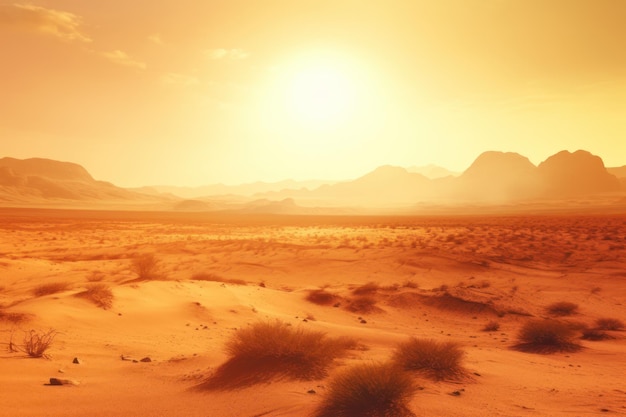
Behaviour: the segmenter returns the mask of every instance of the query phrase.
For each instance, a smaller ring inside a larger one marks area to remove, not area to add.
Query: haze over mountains
[[[473,205],[486,206],[537,203],[568,199],[595,201],[602,204],[623,203],[626,192],[626,166],[606,169],[601,158],[585,151],[563,151],[551,156],[536,166],[525,157],[516,153],[489,151],[479,155],[472,165],[459,175],[435,166],[404,168],[384,165],[352,181],[311,181],[299,182],[290,180],[274,183],[257,183],[229,186],[221,184],[203,187],[167,187],[161,186],[125,189],[103,181],[97,181],[81,165],[38,158],[21,160],[12,158],[0,158],[0,206],[41,206],[52,205],[137,208],[165,210],[198,211],[234,210],[243,212],[300,213],[316,213],[325,212],[320,208],[363,208],[389,210],[394,208],[415,209],[426,206]]]

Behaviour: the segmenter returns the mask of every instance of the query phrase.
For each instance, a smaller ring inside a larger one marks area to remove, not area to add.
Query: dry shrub
[[[439,341],[431,339],[421,339],[413,337],[407,341],[398,345],[393,356],[393,361],[402,368],[409,371],[417,371],[434,380],[454,379],[462,376],[465,372],[462,366],[462,360],[464,356],[464,352],[457,343],[449,341]]]
[[[362,296],[351,300],[346,307],[346,309],[352,312],[365,314],[370,313],[381,312],[382,310],[376,305],[377,301],[374,297]]]
[[[404,417],[415,416],[408,407],[408,403],[411,397],[416,391],[416,387],[410,375],[397,369],[391,362],[382,364],[363,364],[352,367],[333,378],[328,385],[328,391],[322,402],[314,414],[315,417]]]
[[[246,281],[239,279],[230,279],[222,277],[216,274],[210,273],[197,273],[192,275],[191,279],[197,281],[205,281],[225,283],[236,285],[247,285]]]
[[[576,313],[578,309],[578,305],[574,303],[570,302],[563,301],[561,302],[557,302],[553,303],[546,307],[546,311],[550,314],[554,316],[569,316]]]
[[[600,318],[595,321],[596,328],[602,330],[606,330],[615,331],[624,330],[625,326],[624,322],[618,319],[614,318]]]
[[[614,337],[599,329],[584,329],[582,333],[581,339],[593,341],[598,341],[610,339],[613,339]]]
[[[353,295],[367,295],[375,293],[381,288],[379,284],[374,282],[369,282],[367,283],[362,285],[352,290]]]
[[[32,293],[37,297],[54,294],[68,290],[71,286],[71,284],[67,282],[55,282],[51,283],[47,283],[38,285],[37,287],[33,288]]]
[[[488,332],[498,331],[500,327],[500,324],[496,321],[489,321],[483,328],[482,330]]]
[[[50,347],[57,333],[53,328],[45,332],[40,332],[35,330],[31,330],[25,333],[22,345],[17,346],[17,349],[25,353],[29,356],[34,358],[47,357],[45,353]]]
[[[11,323],[16,324],[22,323],[28,321],[32,316],[26,313],[12,312],[8,312],[1,308],[0,309],[0,322],[7,322]]]
[[[555,320],[532,320],[525,323],[520,330],[518,334],[518,342],[514,347],[515,349],[526,352],[537,353],[572,352],[579,350],[582,347],[574,341],[575,332],[569,324]]]
[[[259,322],[240,330],[227,342],[226,351],[230,357],[201,387],[208,389],[232,389],[283,378],[301,380],[309,380],[324,377],[334,359],[356,344],[354,340],[346,338],[336,339],[328,338],[323,332],[307,330],[302,328],[294,328],[289,324],[277,320],[273,322]]]
[[[92,302],[99,307],[104,309],[108,309],[112,307],[114,297],[111,288],[105,284],[99,283],[88,286],[86,290],[80,293],[76,294],[76,296],[84,298]]]
[[[338,295],[330,293],[323,289],[317,289],[315,290],[311,290],[306,297],[306,300],[315,304],[322,305],[333,305],[341,299]]]
[[[160,279],[161,277],[159,271],[160,267],[160,263],[154,254],[148,253],[150,254],[144,254],[132,260],[132,268],[134,272],[138,275],[138,280],[143,280]]]

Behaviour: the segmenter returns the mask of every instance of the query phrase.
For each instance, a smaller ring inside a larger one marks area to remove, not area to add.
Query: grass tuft
[[[434,380],[457,379],[465,373],[462,363],[464,352],[457,343],[449,341],[439,341],[431,339],[421,339],[413,337],[406,342],[399,344],[393,356],[393,361],[403,369],[410,371],[417,371]]]
[[[570,302],[563,301],[561,302],[557,302],[553,303],[546,307],[546,311],[551,315],[556,316],[569,316],[575,314],[578,310],[578,305],[574,303]]]
[[[25,333],[22,345],[18,346],[17,349],[25,353],[29,356],[35,358],[48,357],[45,352],[50,348],[57,333],[53,328],[45,332],[40,332],[35,330],[31,330]]]
[[[313,416],[318,417],[406,417],[415,416],[408,407],[408,403],[411,397],[416,391],[416,387],[410,375],[400,370],[392,363],[385,363],[381,364],[362,364],[349,368],[329,381],[327,394]]]
[[[617,331],[622,330],[626,327],[623,321],[615,318],[600,318],[595,321],[596,328],[602,330]]]
[[[341,299],[338,295],[330,293],[324,289],[317,289],[315,290],[311,290],[306,297],[306,300],[315,304],[320,305],[333,305]]]
[[[36,297],[40,297],[66,291],[71,288],[71,284],[67,282],[54,282],[50,283],[41,284],[33,288],[32,292]]]
[[[96,283],[88,286],[86,290],[75,295],[84,298],[92,302],[99,307],[105,309],[109,309],[112,307],[114,296],[110,287],[105,284],[101,283]]]
[[[535,353],[573,352],[580,350],[581,346],[574,341],[575,332],[570,325],[556,320],[532,320],[525,323],[520,330],[518,334],[518,342],[514,347],[515,349],[526,352]]]

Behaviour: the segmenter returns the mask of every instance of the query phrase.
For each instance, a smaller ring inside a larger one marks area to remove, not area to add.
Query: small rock
[[[455,396],[459,396],[461,395],[461,391],[456,390],[456,391],[451,392],[450,395]]]
[[[363,319],[362,320],[361,318],[360,323],[365,324],[367,323],[367,321]]]
[[[77,381],[69,379],[63,379],[52,377],[49,379],[49,383],[48,385],[60,386],[61,385],[78,385],[81,384]]]
[[[72,362],[74,364],[82,364],[82,361],[77,357],[75,357]]]
[[[311,389],[306,392],[309,394],[316,394],[316,391],[313,389]]]
[[[149,357],[145,357],[141,359],[140,362],[152,362],[152,359]]]

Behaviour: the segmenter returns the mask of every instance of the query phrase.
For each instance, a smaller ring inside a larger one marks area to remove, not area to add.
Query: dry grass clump
[[[99,307],[104,309],[108,309],[112,307],[114,296],[110,287],[105,284],[101,283],[96,283],[88,286],[86,290],[75,295],[84,298],[92,302]]]
[[[11,323],[16,324],[22,323],[28,321],[32,316],[26,313],[12,312],[8,312],[1,308],[0,309],[0,322],[7,322]]]
[[[486,323],[482,330],[483,331],[489,332],[498,331],[500,327],[500,325],[497,321],[493,321],[493,320]]]
[[[340,299],[338,295],[330,293],[324,289],[316,289],[308,292],[307,297],[306,295],[306,300],[315,304],[322,305],[333,305],[337,303]]]
[[[159,270],[160,270],[160,263],[154,254],[148,253],[133,259],[131,265],[132,269],[138,276],[138,280],[147,280],[160,279],[161,277]]]
[[[393,361],[403,369],[410,371],[417,371],[434,380],[454,379],[462,376],[465,372],[462,366],[462,360],[464,356],[464,352],[457,343],[449,341],[439,341],[431,339],[422,339],[413,337],[397,346],[393,356]]]
[[[346,350],[355,346],[355,341],[348,338],[335,339],[329,338],[322,332],[293,327],[285,322],[277,321],[273,322],[259,322],[238,331],[234,335],[227,343],[226,350],[230,358],[218,368],[214,375],[202,384],[203,389],[226,389],[239,388],[274,379],[286,378],[300,380],[309,380],[324,377],[333,360]]]
[[[617,331],[622,330],[626,327],[623,321],[615,318],[600,318],[595,321],[596,328],[602,330]]]
[[[554,316],[569,316],[576,313],[579,307],[577,304],[570,302],[563,301],[561,302],[557,302],[553,303],[546,307],[546,311],[550,314]]]
[[[12,347],[27,354],[29,356],[35,358],[48,357],[45,353],[51,346],[53,341],[57,334],[56,330],[50,329],[51,330],[41,332],[34,330],[32,330],[25,332],[22,344],[17,346],[11,342]]]
[[[225,283],[235,285],[247,285],[247,281],[240,279],[234,279],[225,278],[213,273],[196,273],[192,275],[191,279],[197,281],[205,281]]]
[[[611,339],[615,338],[604,331],[603,331],[599,329],[584,329],[582,333],[581,339],[593,341],[598,341],[610,339]]]
[[[363,364],[352,367],[335,377],[329,382],[327,394],[315,413],[314,417],[406,417],[415,416],[408,407],[408,403],[411,397],[416,391],[416,387],[410,375],[397,369],[393,363],[386,363],[382,364]]]
[[[54,282],[50,283],[41,284],[33,288],[32,293],[37,297],[53,294],[65,291],[71,288],[71,284],[68,282]]]
[[[537,353],[572,352],[579,350],[582,347],[574,341],[575,332],[570,325],[556,320],[551,320],[532,320],[525,323],[520,330],[518,334],[518,342],[514,347],[515,349],[526,352]]]
[[[377,301],[376,298],[367,296],[361,296],[351,300],[346,307],[346,309],[352,312],[365,314],[370,313],[381,312],[382,310],[376,305]]]
[[[352,290],[353,295],[367,295],[375,293],[382,288],[380,286],[378,283],[373,282],[369,282],[367,283],[362,285]]]

